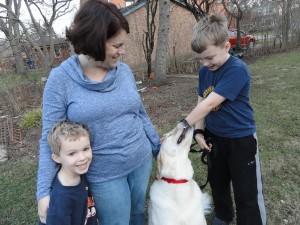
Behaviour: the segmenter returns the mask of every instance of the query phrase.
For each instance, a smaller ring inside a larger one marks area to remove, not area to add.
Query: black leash
[[[190,150],[190,152],[195,153],[200,153],[201,155],[201,162],[209,167],[210,166],[210,162],[208,157],[208,153],[209,155],[210,153],[207,149],[203,149],[197,150],[193,147],[197,145],[197,142],[194,137],[194,141],[196,141],[191,145]],[[199,185],[201,190],[203,190],[207,185],[209,180],[208,167],[207,169],[207,176],[206,181],[205,183],[201,185],[201,184]]]

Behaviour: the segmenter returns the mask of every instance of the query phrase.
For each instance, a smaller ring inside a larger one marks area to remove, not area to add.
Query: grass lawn
[[[295,225],[299,224],[300,218],[300,163],[300,134],[298,130],[300,126],[300,55],[298,51],[279,54],[264,58],[260,58],[250,66],[253,75],[252,96],[252,103],[256,113],[257,131],[259,143],[265,194],[267,212],[269,225]],[[36,224],[35,184],[36,170],[37,165],[35,161],[19,159],[0,164],[0,183],[1,187],[0,198],[0,225],[27,225]],[[204,183],[203,174],[206,174],[199,162],[199,155],[192,154],[192,158],[195,171],[195,179]],[[168,130],[166,129],[160,127],[160,130]],[[169,123],[164,126],[170,126]]]
[[[27,225],[36,224],[36,206],[34,192],[35,194],[36,162],[31,162],[25,161],[19,160],[21,161],[10,162],[12,161],[0,165],[0,183],[1,187],[0,198],[0,225]]]

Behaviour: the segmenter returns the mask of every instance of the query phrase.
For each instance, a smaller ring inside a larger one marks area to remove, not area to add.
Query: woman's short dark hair
[[[76,54],[82,54],[89,55],[97,61],[105,61],[105,44],[108,39],[119,33],[122,29],[129,33],[129,27],[128,23],[126,19],[115,5],[111,3],[106,2],[99,0],[89,0],[83,4],[75,16],[74,20],[69,29],[66,29],[66,37],[72,44]]]

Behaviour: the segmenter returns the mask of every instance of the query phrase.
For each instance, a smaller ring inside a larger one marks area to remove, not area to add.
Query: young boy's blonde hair
[[[194,26],[192,38],[191,45],[192,50],[198,53],[201,53],[206,50],[207,46],[209,45],[222,46],[228,40],[229,36],[228,25],[226,17],[221,15],[211,15],[202,19]]]
[[[51,148],[53,154],[60,156],[59,155],[61,150],[61,146],[62,140],[68,140],[73,141],[85,136],[90,137],[90,133],[88,127],[83,124],[69,121],[62,121],[55,124],[50,132],[49,131],[48,138],[48,142]]]

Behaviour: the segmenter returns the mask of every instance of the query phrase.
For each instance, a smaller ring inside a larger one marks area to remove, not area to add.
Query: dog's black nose
[[[185,127],[182,132],[177,141],[177,144],[179,144],[183,141],[185,137],[187,132],[191,127]]]
[[[188,122],[184,119],[179,122],[183,125],[183,130],[177,141],[177,144],[180,144],[185,137],[186,133],[191,127]]]
[[[182,133],[179,137],[177,141],[177,144],[180,144],[185,137],[185,134]]]

